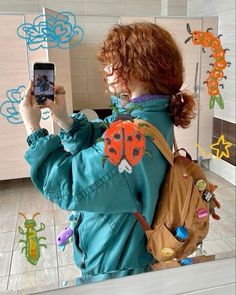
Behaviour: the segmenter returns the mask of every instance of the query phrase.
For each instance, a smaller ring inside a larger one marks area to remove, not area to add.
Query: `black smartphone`
[[[52,63],[46,63],[36,62],[38,63],[34,63],[33,68],[34,92],[34,93],[36,100],[39,105],[41,105],[48,99],[54,100],[54,95],[55,75],[55,65]]]

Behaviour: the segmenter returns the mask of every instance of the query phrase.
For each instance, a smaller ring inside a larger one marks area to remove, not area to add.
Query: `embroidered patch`
[[[97,141],[104,141],[104,153],[105,155],[102,160],[102,165],[107,160],[112,164],[118,166],[119,173],[127,172],[132,174],[132,167],[138,164],[146,153],[152,159],[152,155],[149,151],[145,150],[146,142],[146,137],[153,138],[148,134],[144,134],[141,128],[143,126],[149,127],[148,123],[135,124],[134,119],[130,114],[133,109],[140,109],[141,107],[137,106],[128,110],[128,114],[121,114],[117,112],[117,116],[115,120],[108,126],[106,126],[107,130],[106,130],[104,135],[104,139],[100,139]],[[113,107],[115,110],[116,108],[114,105]]]

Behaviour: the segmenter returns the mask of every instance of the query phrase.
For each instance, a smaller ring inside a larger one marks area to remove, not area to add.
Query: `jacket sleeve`
[[[71,115],[73,120],[73,124],[70,130],[66,132],[62,128],[59,135],[64,146],[66,150],[70,152],[71,154],[75,154],[79,152],[84,149],[89,147],[96,143],[96,139],[102,136],[106,129],[105,124],[111,123],[113,119],[113,115],[107,117],[103,120],[99,119],[90,122],[83,113],[75,113]]]
[[[30,173],[33,182],[36,187],[46,198],[55,203],[60,207],[66,210],[81,210],[102,213],[112,213],[133,212],[140,206],[131,192],[125,174],[118,171],[117,167],[112,165],[107,160],[103,168],[102,163],[104,145],[102,141],[92,146],[82,150],[75,154],[65,151],[59,136],[55,135],[49,135],[44,129],[40,129],[32,133],[28,138],[29,148],[25,155],[25,158],[31,167]]]

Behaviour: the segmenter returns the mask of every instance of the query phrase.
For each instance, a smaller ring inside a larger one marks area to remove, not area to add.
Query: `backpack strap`
[[[164,137],[157,127],[146,121],[141,119],[134,119],[134,123],[138,126],[139,130],[140,128],[144,134],[144,135],[152,137],[152,141],[165,157],[172,167],[173,165],[174,167],[174,156],[169,146],[169,145]],[[145,232],[146,231],[153,229],[152,228],[141,213],[137,211],[138,212],[134,212],[135,217],[136,217]],[[178,151],[177,143],[176,142],[175,136],[174,134],[173,142],[175,151]]]
[[[157,127],[146,121],[141,119],[134,119],[134,123],[138,126],[139,130],[140,128],[146,136],[151,136],[153,142],[165,157],[172,167],[173,165],[174,167],[174,156],[169,146],[169,145],[164,137]],[[176,151],[177,145],[175,140],[175,136],[174,139],[174,147]]]
[[[149,225],[144,217],[140,212],[136,211],[137,212],[134,212],[135,217],[137,218],[141,225],[144,231],[152,230],[151,226]]]
[[[178,145],[177,145],[174,129],[173,131],[173,138],[174,148],[175,152],[178,152],[179,148],[178,150]]]

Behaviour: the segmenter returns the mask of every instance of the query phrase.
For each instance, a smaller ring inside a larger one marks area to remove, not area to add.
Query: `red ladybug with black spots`
[[[118,114],[115,120],[109,126],[104,135],[104,151],[105,155],[103,159],[103,164],[107,159],[114,165],[118,166],[119,172],[121,173],[125,171],[132,174],[132,167],[138,164],[141,160],[144,154],[146,153],[151,157],[150,153],[145,150],[145,136],[143,133],[133,121],[133,117],[129,114]]]

